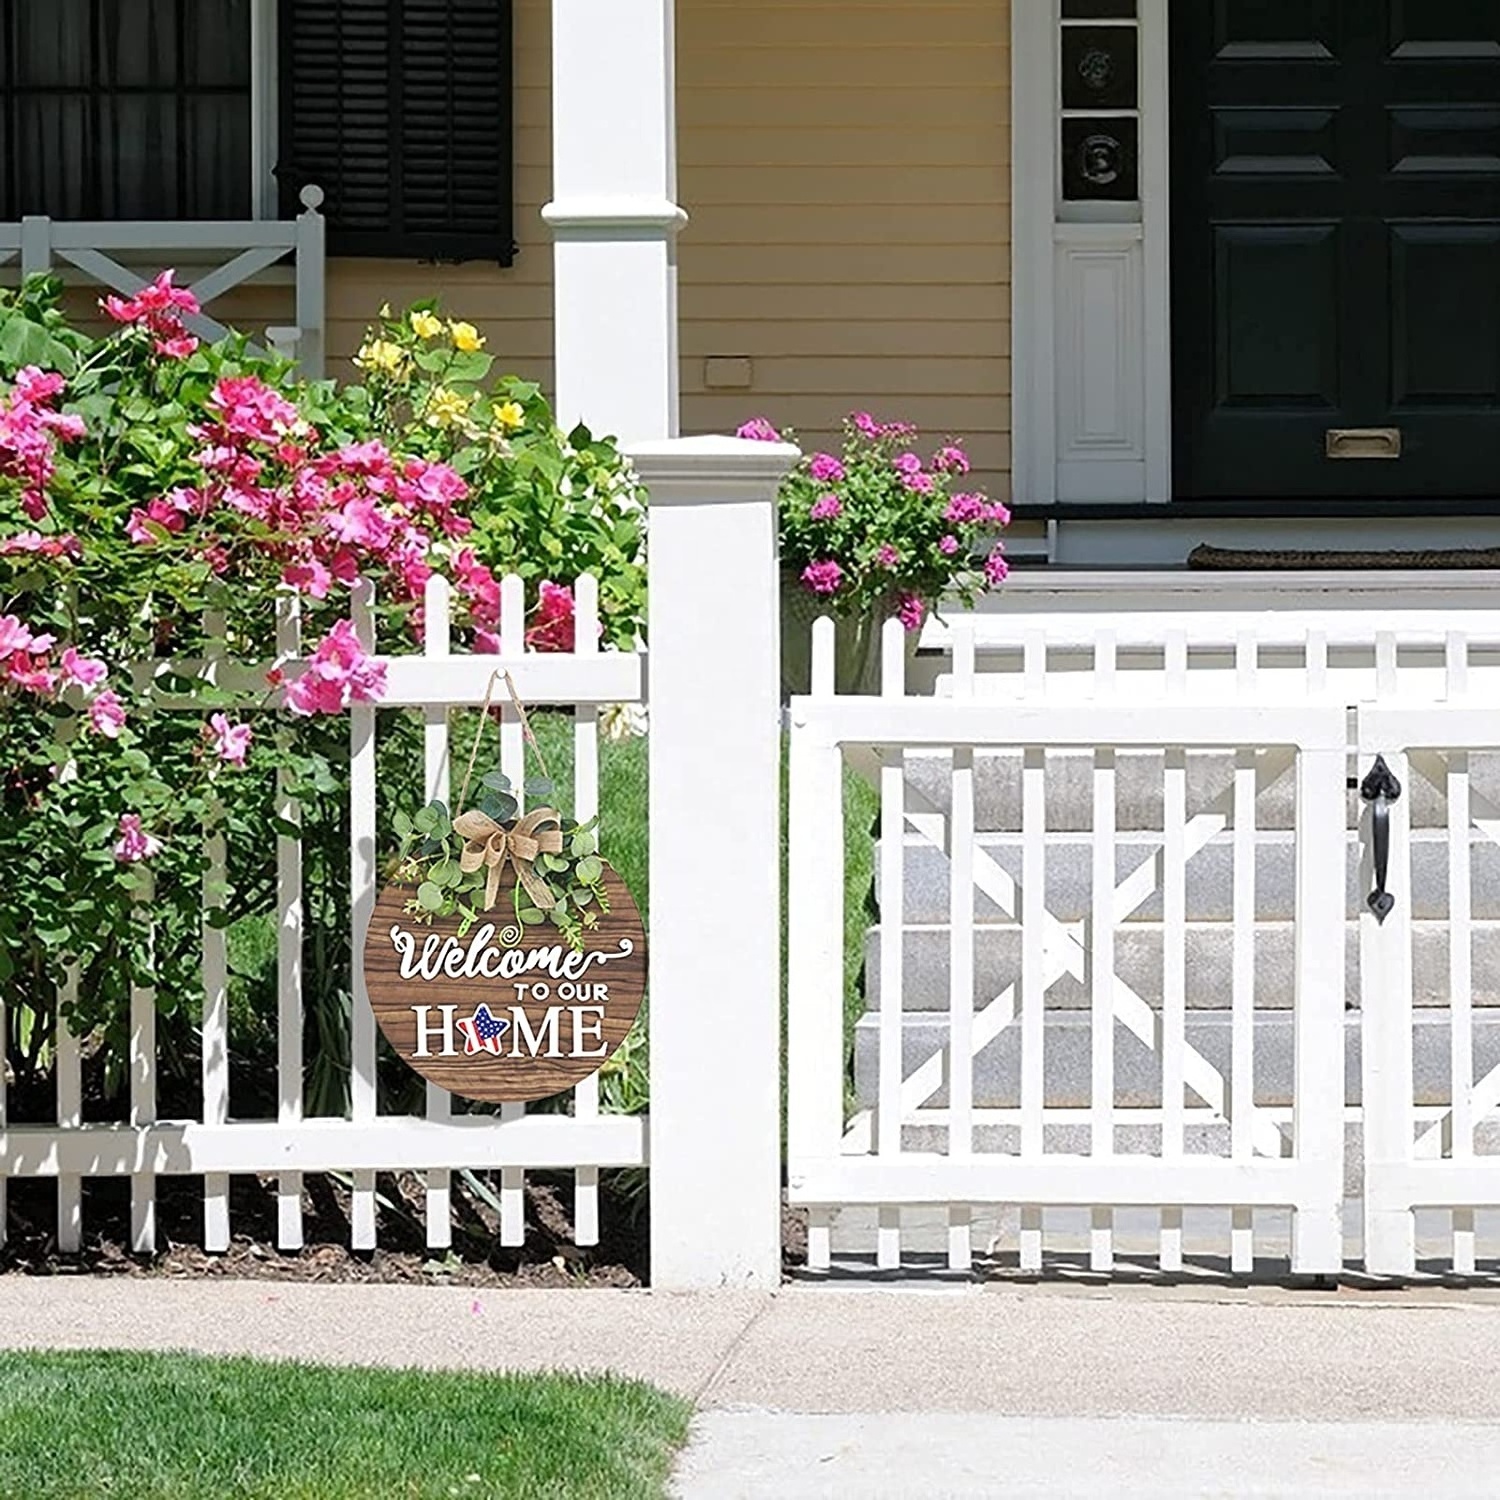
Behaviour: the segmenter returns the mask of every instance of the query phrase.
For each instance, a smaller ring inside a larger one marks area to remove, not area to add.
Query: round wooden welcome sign
[[[636,1021],[646,985],[646,942],[636,904],[614,871],[605,865],[600,884],[608,909],[571,944],[550,924],[508,922],[510,902],[467,921],[420,911],[412,886],[389,885],[379,899],[364,942],[364,971],[368,996],[379,1025],[394,1049],[416,1072],[456,1095],[480,1101],[517,1103],[559,1094],[596,1072],[625,1039]]]

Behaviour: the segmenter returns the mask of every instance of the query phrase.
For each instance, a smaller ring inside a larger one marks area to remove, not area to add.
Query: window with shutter
[[[0,219],[13,220],[28,214],[87,220],[246,219],[252,214],[251,0],[4,0],[0,5]]]
[[[514,257],[511,170],[511,0],[279,0],[280,161],[277,170],[285,213],[294,213],[300,188],[312,182],[323,188],[331,254],[397,256],[443,260],[490,259],[509,266]]]

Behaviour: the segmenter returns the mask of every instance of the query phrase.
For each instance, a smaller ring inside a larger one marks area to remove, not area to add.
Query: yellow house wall
[[[1010,462],[1010,343],[1009,0],[678,0],[679,197],[692,218],[680,241],[683,426],[687,433],[731,430],[750,415],[794,426],[808,444],[829,441],[847,411],[863,408],[968,440],[983,479],[996,493],[1007,493]],[[377,306],[439,293],[450,310],[480,324],[505,366],[549,384],[552,365],[550,244],[538,211],[550,194],[550,0],[520,0],[516,7],[516,265],[440,267],[391,262],[335,260],[329,269],[329,349],[335,360],[347,358]],[[719,356],[751,360],[750,389],[709,389],[705,362]]]

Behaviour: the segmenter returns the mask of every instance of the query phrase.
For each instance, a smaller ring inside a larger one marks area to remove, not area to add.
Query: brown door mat
[[[1381,552],[1351,552],[1280,550],[1257,551],[1222,548],[1204,544],[1194,549],[1187,559],[1188,568],[1212,571],[1297,571],[1406,569],[1459,570],[1500,569],[1500,548],[1476,549],[1412,550]]]

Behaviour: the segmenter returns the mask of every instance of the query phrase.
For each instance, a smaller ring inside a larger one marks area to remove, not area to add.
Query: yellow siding
[[[680,243],[684,430],[728,431],[752,414],[795,426],[806,442],[827,441],[852,408],[913,420],[934,434],[967,437],[985,482],[1001,494],[1008,489],[1010,408],[1009,0],[678,0],[680,199],[692,217]],[[521,253],[514,268],[341,261],[329,268],[330,353],[347,358],[376,307],[438,293],[452,310],[480,323],[505,365],[548,384],[551,373],[551,255],[539,212],[550,190],[550,0],[518,0],[517,20],[517,222]],[[749,390],[707,390],[704,361],[712,356],[750,357],[754,384]]]

